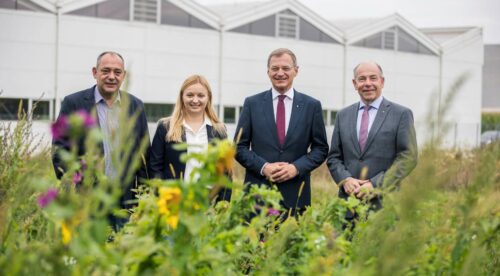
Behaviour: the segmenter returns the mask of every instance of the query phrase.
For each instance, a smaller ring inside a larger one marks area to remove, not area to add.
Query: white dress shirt
[[[206,150],[208,145],[208,140],[207,125],[212,125],[209,119],[205,117],[204,122],[200,128],[195,132],[184,120],[183,126],[185,133],[186,138],[186,142],[188,146],[187,153],[198,153],[202,152]],[[189,159],[186,163],[183,179],[187,182],[190,180],[190,176],[194,168],[198,168],[202,165],[198,161],[193,159]],[[196,181],[199,175],[193,175],[192,181]]]
[[[380,96],[380,97],[370,104],[370,107],[368,112],[369,114],[369,118],[368,133],[369,133],[380,106],[384,96]],[[361,120],[364,109],[365,104],[361,101],[360,101],[358,109],[357,126],[356,124],[357,129],[357,133],[358,139],[359,141],[359,135],[361,123]]]

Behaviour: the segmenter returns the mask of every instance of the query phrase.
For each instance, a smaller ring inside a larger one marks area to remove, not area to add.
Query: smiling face
[[[125,77],[124,63],[120,57],[114,54],[109,53],[102,56],[97,66],[92,69],[93,75],[96,80],[96,84],[103,98],[107,99],[111,98],[118,92]]]
[[[372,63],[362,63],[357,67],[353,81],[354,87],[358,92],[362,101],[366,104],[370,104],[377,99],[381,95],[385,80],[381,73],[379,68],[376,64]]]
[[[298,67],[294,65],[293,59],[290,55],[286,53],[278,56],[272,56],[269,60],[269,64],[267,73],[271,81],[273,86],[280,94],[284,94],[286,92],[291,88],[293,84],[293,80],[298,73]]]
[[[183,91],[182,96],[184,111],[191,114],[195,114],[204,113],[208,103],[209,99],[208,91],[206,87],[199,83],[196,83],[189,86]]]

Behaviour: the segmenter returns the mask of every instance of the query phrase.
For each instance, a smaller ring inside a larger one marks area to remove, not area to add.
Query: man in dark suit
[[[415,166],[417,161],[417,148],[412,111],[407,108],[389,101],[381,95],[385,80],[382,69],[376,62],[365,62],[355,66],[353,84],[361,100],[339,111],[336,117],[330,150],[328,155],[327,162],[332,177],[339,186],[339,197],[346,198],[353,196],[362,199],[370,199],[372,190],[383,186],[394,187],[403,178],[408,175]],[[375,197],[370,200],[372,208],[377,209],[381,207],[380,197]],[[352,219],[355,215],[348,212],[346,219]]]
[[[283,206],[299,214],[311,203],[310,172],[322,164],[326,157],[328,151],[328,147],[321,104],[318,100],[297,91],[293,88],[293,81],[298,72],[295,54],[288,49],[281,48],[272,52],[268,57],[267,72],[272,84],[271,89],[245,99],[242,112],[237,126],[235,140],[241,132],[237,146],[236,160],[246,169],[245,184],[262,184],[269,185],[276,184],[283,197]]]
[[[142,160],[147,160],[147,154],[150,143],[147,122],[142,101],[130,94],[119,90],[126,73],[122,56],[118,53],[108,51],[99,55],[96,66],[91,70],[96,81],[96,85],[88,89],[68,95],[63,99],[58,120],[62,117],[70,115],[75,112],[83,110],[92,114],[97,114],[96,118],[104,137],[100,146],[104,156],[105,174],[109,177],[119,177],[123,189],[123,193],[119,203],[122,208],[132,207],[128,202],[136,197],[131,189],[135,188],[140,178],[147,178],[146,166]],[[117,144],[119,128],[123,128],[130,123],[134,123],[133,132],[127,139],[133,139],[131,157],[125,161],[127,167],[121,171],[115,164],[123,162],[112,162],[112,158],[123,145]],[[61,161],[60,149],[69,150],[70,144],[68,134],[61,137],[53,137],[53,165],[57,177],[61,178],[66,171],[65,164]],[[133,174],[132,180],[127,183],[123,183],[133,161],[132,158],[141,158],[140,166]],[[85,137],[80,137],[78,144],[78,156],[85,155]],[[134,122],[124,121],[120,115],[121,111],[127,112],[130,117],[138,118]],[[113,226],[121,226],[125,221],[118,218],[111,218]],[[142,141],[147,141],[147,149],[140,153],[140,146]]]

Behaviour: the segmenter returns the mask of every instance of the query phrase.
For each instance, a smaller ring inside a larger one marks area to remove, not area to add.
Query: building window
[[[136,21],[151,22],[155,23],[158,22],[158,18],[157,20],[158,14],[158,1],[156,0],[134,0],[133,11],[133,20]]]
[[[300,27],[299,38],[302,40],[333,43],[338,43],[337,41],[327,35],[323,32],[307,21],[301,18],[300,19]]]
[[[181,26],[197,28],[210,29],[214,29],[207,24],[188,13],[166,0],[162,0],[161,9],[161,16],[160,20],[161,24]]]
[[[333,126],[335,123],[337,112],[338,111],[331,110],[330,113],[330,120],[329,125]]]
[[[0,8],[8,9],[21,10],[25,10],[41,12],[48,12],[46,9],[30,1],[22,0],[0,0]]]
[[[42,100],[38,101],[33,101],[33,117],[32,115],[33,120],[50,120],[50,102],[46,100]]]
[[[251,34],[258,35],[269,36],[273,37],[276,36],[276,15],[272,15],[261,19],[241,26],[231,30],[230,31],[234,32]]]
[[[148,122],[156,122],[160,119],[162,118],[171,116],[174,108],[174,104],[170,104],[150,103],[146,103],[144,104],[145,108],[145,111]]]
[[[297,39],[299,38],[299,19],[300,19],[297,15],[292,12],[288,10],[282,12],[277,14],[277,22],[276,27],[277,31],[276,32],[278,37],[281,37]]]
[[[380,49],[393,50],[404,52],[418,53],[423,54],[434,55],[431,50],[426,47],[417,40],[402,29],[398,27],[393,27],[381,32],[373,35],[355,43],[353,45],[357,46]]]
[[[29,101],[28,99],[16,98],[1,98],[0,101],[0,119],[3,120],[17,120],[19,112],[23,113],[21,112],[28,113]]]
[[[224,119],[224,123],[229,124],[235,124],[237,115],[236,112],[236,107],[224,107],[224,111],[223,115]]]
[[[110,19],[125,20],[129,21],[130,15],[130,0],[109,0],[105,1],[70,12],[68,14],[84,16]]]

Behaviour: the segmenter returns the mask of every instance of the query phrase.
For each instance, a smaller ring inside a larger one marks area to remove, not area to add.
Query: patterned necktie
[[[285,108],[284,101],[285,95],[279,95],[278,98],[279,99],[277,107],[276,120],[277,131],[279,140],[281,147],[284,143],[285,139]]]
[[[365,104],[364,108],[364,112],[363,110],[361,121],[359,135],[359,143],[361,151],[363,152],[367,141],[368,136],[369,116],[369,112],[370,106]]]

